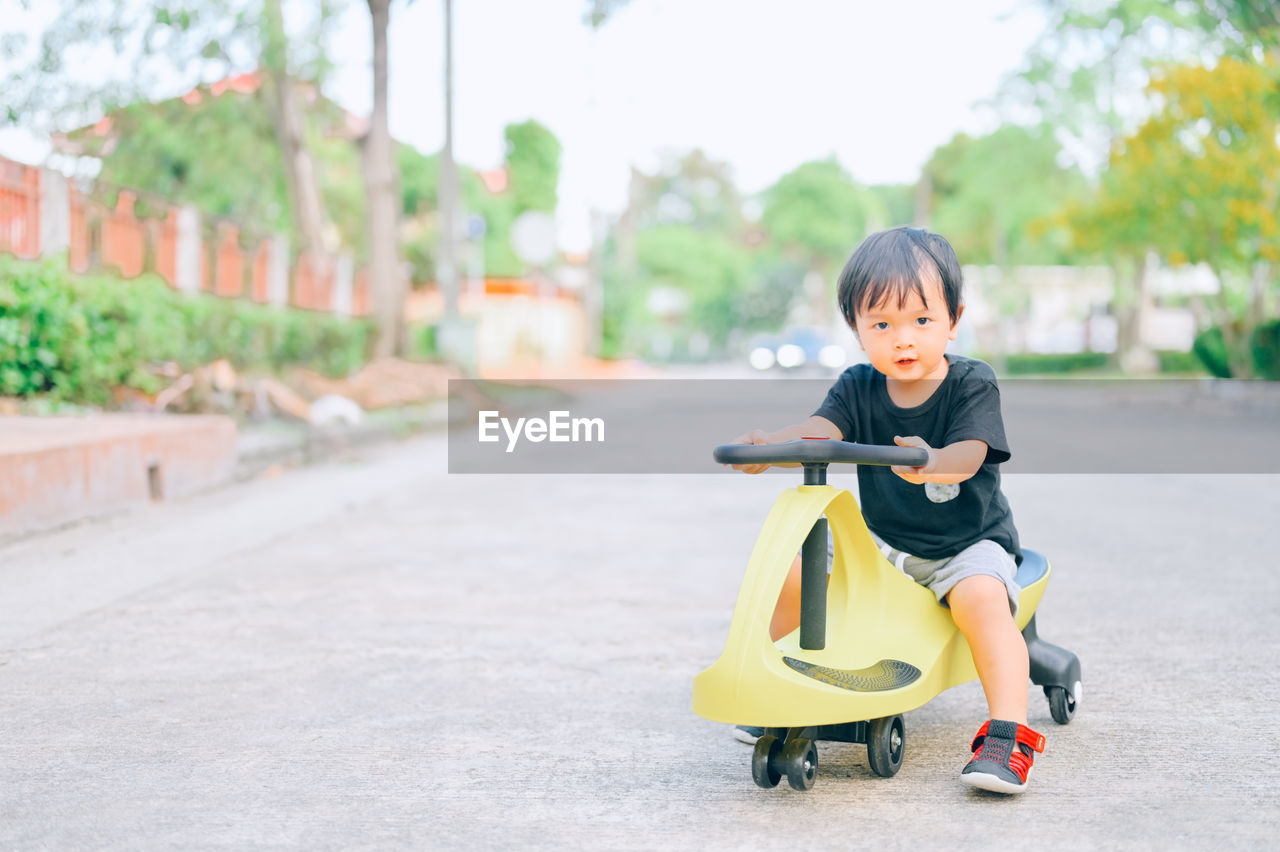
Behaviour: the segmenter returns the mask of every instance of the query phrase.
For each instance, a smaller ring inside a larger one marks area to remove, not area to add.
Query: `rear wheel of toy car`
[[[778,769],[779,761],[783,747],[782,742],[772,735],[765,734],[758,738],[753,751],[751,767],[752,778],[758,786],[769,789],[777,786],[781,778],[781,773]]]
[[[901,767],[905,749],[905,727],[902,715],[874,719],[870,721],[867,741],[868,761],[873,772],[882,777],[892,777]]]
[[[1043,687],[1049,703],[1051,715],[1055,722],[1062,725],[1069,724],[1077,708],[1077,702],[1075,696],[1064,688],[1059,686]]]
[[[785,771],[791,788],[802,791],[809,790],[815,781],[818,765],[818,756],[816,743],[806,738],[796,738],[786,743],[781,754],[781,768]]]

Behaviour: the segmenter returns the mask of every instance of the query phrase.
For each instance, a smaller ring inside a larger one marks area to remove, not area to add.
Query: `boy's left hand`
[[[892,466],[891,470],[906,481],[915,484],[923,484],[928,481],[927,476],[935,470],[937,463],[937,453],[921,438],[917,436],[895,436],[894,441],[898,446],[924,448],[929,454],[925,465],[915,467],[905,466]]]

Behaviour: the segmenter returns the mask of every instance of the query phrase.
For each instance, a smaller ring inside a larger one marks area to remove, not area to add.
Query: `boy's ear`
[[[958,306],[955,321],[951,323],[948,339],[951,340],[955,340],[958,332],[958,324],[965,310],[965,305],[962,303]]]

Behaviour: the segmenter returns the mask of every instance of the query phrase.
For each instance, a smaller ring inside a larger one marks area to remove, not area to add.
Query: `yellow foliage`
[[[1098,198],[1087,208],[1069,212],[1076,242],[1082,246],[1140,253],[1153,248],[1174,264],[1210,261],[1218,265],[1243,265],[1280,255],[1280,211],[1277,206],[1280,178],[1280,78],[1274,58],[1256,62],[1225,57],[1213,66],[1169,66],[1155,72],[1147,91],[1156,110],[1140,128],[1114,145]]]

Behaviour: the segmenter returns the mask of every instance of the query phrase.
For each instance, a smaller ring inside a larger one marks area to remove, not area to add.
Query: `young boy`
[[[890,562],[928,588],[947,606],[970,646],[992,718],[979,729],[960,779],[974,787],[1013,794],[1025,789],[1034,751],[1043,750],[1043,738],[1026,725],[1029,668],[1027,646],[1014,621],[1020,589],[1013,578],[1022,555],[1009,506],[1000,488],[999,464],[1009,458],[994,371],[984,362],[945,353],[962,313],[962,274],[953,247],[940,235],[905,226],[870,235],[854,252],[839,277],[838,301],[871,364],[854,365],[840,376],[817,411],[805,422],[770,433],[757,430],[738,438],[739,443],[762,444],[812,437],[926,448],[929,460],[921,467],[858,466],[860,503],[868,526]],[[770,631],[776,639],[799,624],[799,559],[784,586]],[[769,464],[733,466],[748,473],[761,473]]]

